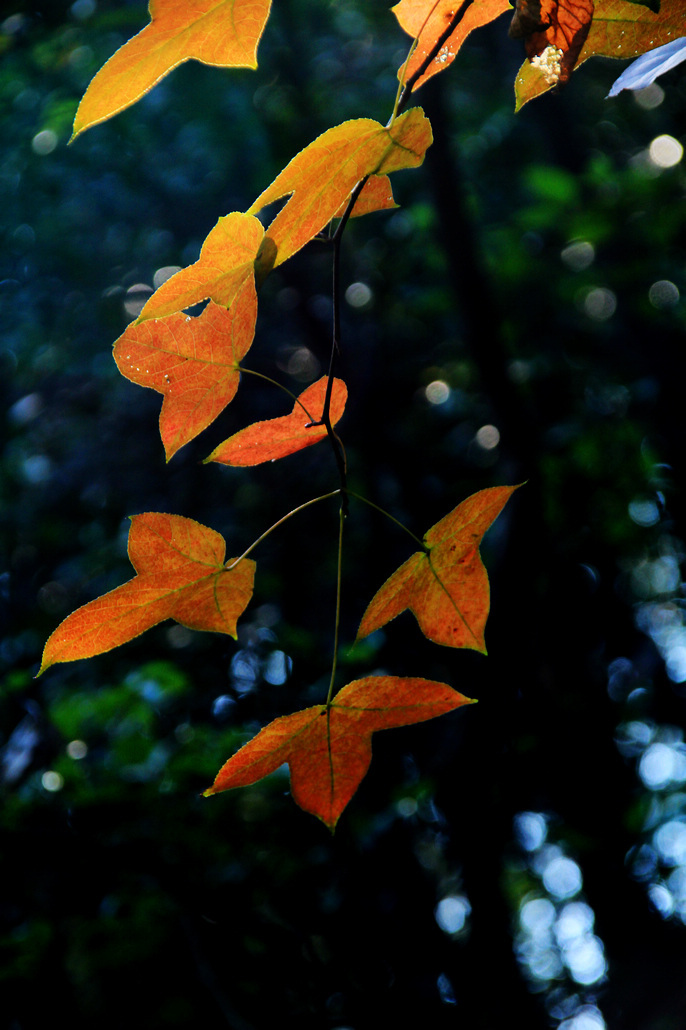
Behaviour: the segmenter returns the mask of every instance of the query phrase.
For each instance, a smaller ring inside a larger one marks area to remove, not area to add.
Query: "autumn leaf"
[[[365,612],[357,634],[358,641],[386,624],[408,608],[414,614],[424,635],[430,640],[447,646],[473,649],[486,654],[484,634],[490,603],[488,578],[479,553],[481,539],[517,487],[496,487],[480,491],[465,500],[430,529],[424,537],[425,551],[414,553],[380,588]]]
[[[240,212],[233,212],[220,218],[203,243],[198,261],[177,273],[164,282],[148,300],[135,322],[139,323],[151,318],[161,318],[183,310],[209,298],[224,307],[229,307],[246,280],[252,277],[255,259],[264,234],[263,228],[258,219]]]
[[[46,643],[39,675],[53,664],[91,657],[108,651],[136,637],[148,629],[169,618],[190,629],[220,632],[236,637],[236,623],[252,597],[255,562],[245,559],[229,571],[224,565],[225,543],[220,534],[188,518],[160,513],[146,513],[132,517],[128,548],[129,558],[137,574],[133,579],[80,608],[65,619],[52,634]]]
[[[510,28],[510,37],[524,39],[527,56],[533,67],[538,68],[549,86],[567,83],[589,32],[594,13],[594,0],[516,0],[516,8]]]
[[[356,119],[327,130],[296,156],[249,208],[248,214],[254,215],[270,204],[291,194],[288,201],[270,224],[266,234],[258,267],[263,273],[279,265],[292,256],[328,224],[346,202],[357,182],[369,175],[384,175],[400,169],[420,166],[432,138],[430,124],[419,107],[402,114],[389,128],[371,119]]]
[[[577,68],[591,57],[633,58],[664,44],[684,34],[684,6],[682,0],[661,0],[659,11],[655,14],[649,7],[626,0],[595,0],[593,19],[587,37],[576,62]],[[524,104],[549,90],[554,83],[549,82],[543,69],[525,61],[515,79],[516,110],[520,110]]]
[[[388,676],[370,676],[353,682],[342,688],[329,706],[319,705],[276,719],[263,729],[225,763],[205,796],[254,783],[271,773],[284,763],[289,765],[292,797],[301,808],[318,817],[331,831],[368,770],[372,755],[371,739],[373,732],[422,722],[474,702],[443,683],[417,678],[400,678]]]
[[[309,424],[321,420],[324,404],[328,377],[324,376],[305,390],[296,401],[292,412],[288,415],[252,424],[221,443],[205,460],[236,466],[251,466],[278,459],[301,450],[318,442],[327,436],[326,426]],[[347,398],[347,388],[342,380],[334,379],[332,389],[330,411],[329,415],[332,426],[338,422],[343,413]]]
[[[446,39],[435,58],[413,86],[413,90],[417,89],[433,76],[449,67],[468,35],[474,30],[492,21],[506,10],[512,10],[508,0],[474,0],[470,3],[462,3],[458,0],[401,0],[392,9],[402,29],[412,37],[417,39],[417,45],[406,67],[404,62],[397,74],[408,79],[418,71],[445,32],[458,10],[466,8],[465,12],[453,31]]]
[[[114,358],[121,373],[136,384],[156,390],[163,395],[159,426],[167,460],[209,425],[235,396],[240,378],[239,363],[249,349],[254,337],[257,307],[254,279],[251,274],[239,291],[229,311],[210,301],[200,316],[192,317],[180,313],[131,325],[114,345]]]
[[[90,84],[80,104],[75,118],[72,139],[88,128],[113,116],[137,101],[173,69],[191,58],[213,66],[257,68],[256,50],[269,14],[271,0],[195,0],[191,3],[178,0],[150,0],[149,9],[151,21],[144,29],[120,48],[100,70]]]
[[[381,176],[370,176],[363,188],[354,205],[350,217],[354,218],[378,211],[392,209],[398,206],[394,200],[390,180],[387,175]],[[342,217],[346,210],[349,198],[346,199],[332,217]]]

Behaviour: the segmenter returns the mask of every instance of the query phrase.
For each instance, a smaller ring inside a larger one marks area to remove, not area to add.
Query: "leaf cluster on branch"
[[[347,385],[336,375],[344,342],[340,326],[340,245],[348,220],[395,207],[389,174],[420,166],[432,141],[432,128],[420,107],[407,108],[414,92],[431,77],[450,67],[467,35],[511,9],[506,0],[401,0],[393,10],[400,26],[412,40],[387,125],[362,117],[331,127],[297,154],[247,210],[222,215],[203,243],[198,260],[162,283],[114,346],[114,359],[123,377],[162,394],[159,430],[167,461],[206,429],[235,397],[242,375],[255,374],[247,362],[255,337],[259,289],[269,273],[316,239],[326,242],[333,270],[333,320],[328,373],[297,396],[271,379],[265,388],[279,387],[286,394],[284,415],[250,424],[215,447],[205,460],[231,466],[252,466],[281,459],[326,440],[332,453],[337,486],[287,512],[242,554],[226,560],[224,539],[213,530],[181,515],[148,512],[132,517],[128,553],[136,575],[130,580],[65,618],[46,643],[40,673],[54,664],[99,655],[130,640],[164,620],[172,619],[186,627],[237,636],[237,623],[251,600],[256,566],[250,554],[269,533],[307,507],[334,499],[340,506],[333,656],[328,693],[322,703],[274,720],[225,763],[206,795],[255,782],[287,762],[294,800],[332,829],[370,766],[372,733],[433,718],[472,702],[445,683],[393,675],[368,675],[336,690],[344,530],[351,499],[381,509],[348,488],[346,451],[338,427],[346,408]],[[488,578],[479,553],[482,538],[517,487],[487,487],[464,500],[427,531],[416,550],[378,590],[361,618],[357,640],[383,627],[406,609],[412,612],[423,635],[436,644],[486,653],[485,630],[490,604]],[[257,68],[256,51],[270,13],[270,0],[150,0],[150,24],[114,54],[92,81],[76,113],[72,139],[135,103],[168,72],[190,58],[221,67]],[[633,57],[678,36],[684,20],[683,5],[674,0],[660,0],[659,9],[623,0],[517,0],[509,35],[523,39],[527,58],[516,80],[517,106],[568,80],[574,67],[593,55]],[[276,201],[286,201],[265,227],[264,211]],[[204,302],[200,315],[187,311]]]

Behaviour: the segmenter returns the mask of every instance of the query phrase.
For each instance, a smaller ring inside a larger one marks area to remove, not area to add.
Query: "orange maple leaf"
[[[399,68],[398,77],[404,76],[406,81],[421,67],[444,33],[456,13],[466,5],[459,0],[401,0],[392,9],[402,29],[412,37],[417,39],[417,45],[408,62]],[[474,30],[492,21],[506,10],[511,9],[509,0],[473,0],[451,34],[446,39],[435,58],[413,86],[413,92],[433,76],[449,67],[468,35]]]
[[[540,68],[543,77],[550,86],[567,82],[576,63],[590,29],[594,14],[594,0],[515,0],[516,8],[510,29],[511,37],[524,39],[527,56],[534,67]]]
[[[254,783],[271,773],[284,763],[289,764],[292,796],[301,808],[319,818],[331,831],[368,770],[372,755],[371,739],[373,732],[422,722],[474,702],[443,683],[417,678],[400,678],[388,676],[370,676],[353,682],[342,688],[329,705],[318,705],[274,720],[230,758],[220,770],[211,788],[204,792],[206,796]]]
[[[164,282],[148,300],[135,322],[140,323],[149,318],[160,318],[181,311],[209,298],[225,307],[229,307],[246,280],[252,277],[255,259],[264,235],[263,227],[257,218],[240,212],[233,212],[220,218],[203,243],[198,261],[181,270]]]
[[[327,436],[326,426],[310,423],[318,423],[322,416],[328,377],[324,376],[305,390],[296,401],[292,412],[288,415],[252,424],[224,441],[206,458],[205,462],[213,461],[234,466],[252,466],[277,459],[297,452],[318,442]],[[329,416],[332,426],[341,419],[347,399],[347,387],[341,379],[334,379],[333,383]]]
[[[470,496],[431,528],[424,537],[425,551],[415,553],[383,584],[366,609],[357,634],[357,641],[378,629],[407,609],[414,614],[424,635],[434,642],[453,647],[474,649],[486,654],[484,631],[489,611],[490,597],[488,577],[479,553],[481,539],[517,487],[491,487]]]
[[[240,362],[252,344],[257,313],[257,297],[252,274],[241,288],[229,311],[211,301],[199,317],[192,317],[177,312],[163,319],[152,319],[130,326],[114,345],[114,358],[122,375],[141,386],[152,388],[164,396],[158,425],[167,460],[209,425],[235,396],[240,380]]]
[[[54,663],[73,661],[103,653],[132,639],[170,617],[187,628],[226,633],[236,638],[236,623],[252,597],[255,563],[247,558],[230,570],[224,566],[225,543],[220,534],[190,519],[162,513],[146,513],[132,517],[128,546],[129,558],[137,574],[133,579],[78,609],[60,624],[46,642],[39,675]]]
[[[80,104],[75,118],[72,139],[88,128],[113,116],[137,101],[175,67],[191,58],[213,66],[255,68],[257,47],[270,11],[271,0],[194,0],[191,4],[177,0],[149,0],[151,23],[119,49],[100,70],[91,82]]]
[[[258,265],[263,274],[291,257],[328,224],[346,202],[357,182],[369,175],[383,175],[397,170],[419,166],[432,139],[430,124],[420,108],[415,108],[398,117],[388,128],[371,119],[351,120],[326,131],[295,157],[249,208],[248,214],[254,215],[270,204],[290,194],[290,198],[268,227]]]

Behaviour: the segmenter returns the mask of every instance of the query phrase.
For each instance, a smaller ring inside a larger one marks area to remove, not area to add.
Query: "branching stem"
[[[410,535],[424,552],[428,554],[428,549],[422,540],[386,511],[362,496],[347,490],[347,465],[344,446],[331,425],[330,410],[334,377],[341,350],[340,266],[341,244],[342,237],[355,205],[370,176],[366,176],[355,185],[339,223],[330,238],[333,248],[332,272],[333,328],[327,383],[321,421],[312,424],[325,426],[339,473],[340,489],[333,492],[341,495],[339,522],[334,650],[330,680],[326,703],[328,718],[332,699],[336,673],[340,623],[343,527],[348,511],[348,493],[379,511]],[[395,120],[407,104],[413,87],[425,72],[460,22],[473,0],[464,0],[434,45],[410,78],[405,80],[406,71],[418,40],[413,41],[402,72],[392,114],[387,127],[391,128]],[[281,524],[283,518],[272,529]]]

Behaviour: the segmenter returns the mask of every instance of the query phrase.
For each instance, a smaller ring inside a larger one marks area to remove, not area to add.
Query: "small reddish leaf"
[[[568,81],[590,29],[594,13],[594,0],[515,0],[516,8],[510,28],[510,35],[514,38],[524,38],[527,56],[533,67],[539,68],[548,85],[563,84]]]
[[[151,22],[139,33],[120,48],[99,71],[88,87],[76,114],[72,139],[86,129],[113,116],[137,101],[171,70],[189,59],[196,59],[208,65],[255,68],[257,46],[269,14],[271,0],[193,0],[192,4],[176,0],[150,0],[149,7]]]
[[[208,298],[225,307],[229,307],[245,281],[253,275],[254,262],[265,232],[257,218],[238,212],[234,212],[220,218],[203,243],[198,261],[177,273],[164,282],[148,300],[135,322],[139,323],[151,318],[161,318],[190,307]]]
[[[257,310],[257,298],[252,274],[241,288],[229,310],[210,302],[200,316],[194,318],[177,312],[163,319],[152,319],[139,324],[133,323],[114,345],[114,357],[121,374],[139,385],[151,388],[164,395],[159,424],[167,460],[209,425],[235,396],[240,378],[239,363],[253,342]]]
[[[428,552],[416,552],[387,580],[374,597],[365,612],[357,634],[358,640],[378,629],[407,609],[414,614],[424,635],[434,642],[453,647],[474,649],[486,654],[484,634],[490,603],[488,578],[479,553],[481,539],[517,487],[497,487],[483,490],[469,497],[431,528],[423,538]]]
[[[391,209],[399,207],[394,201],[390,179],[385,176],[372,176],[368,179],[356,201],[350,216],[353,218],[378,211]],[[349,198],[347,198],[333,217],[342,217],[345,212]]]
[[[324,425],[308,425],[321,419],[325,398],[327,379],[325,375],[305,390],[296,401],[293,411],[288,415],[252,424],[221,443],[205,460],[236,466],[251,466],[274,460],[297,452],[318,442],[328,436]],[[331,397],[330,418],[332,427],[341,419],[347,399],[347,388],[342,380],[334,378]]]
[[[593,19],[587,36],[575,65],[576,68],[593,56],[620,58],[633,58],[664,44],[684,34],[684,8],[682,0],[661,0],[658,13],[654,13],[649,7],[626,0],[595,0]],[[545,70],[526,61],[522,66],[515,81],[516,110],[520,110],[524,104],[549,90],[555,84],[546,77]]]
[[[392,9],[402,29],[418,41],[406,69],[403,63],[397,75],[408,79],[419,69],[446,30],[452,18],[463,5],[461,0],[401,0]],[[474,30],[492,21],[506,10],[511,9],[509,0],[473,0],[453,32],[447,39],[437,55],[424,73],[413,86],[413,92],[433,76],[449,67],[468,35]]]
[[[133,579],[78,609],[60,624],[46,643],[39,675],[53,664],[91,657],[108,651],[132,639],[170,617],[187,628],[224,633],[236,637],[236,623],[252,597],[255,563],[246,558],[230,571],[224,565],[225,543],[220,534],[190,519],[162,513],[147,513],[132,517],[128,548],[129,558],[137,574]]]
[[[205,791],[205,796],[254,783],[271,773],[284,763],[289,764],[292,796],[301,808],[317,817],[333,832],[340,816],[368,770],[372,755],[371,739],[373,732],[422,722],[474,702],[445,684],[423,679],[371,676],[350,683],[337,694],[330,706],[319,705],[274,720],[228,760],[219,772],[212,787]]]
[[[420,108],[415,108],[398,117],[391,127],[385,127],[372,119],[356,119],[327,130],[294,158],[252,205],[248,213],[254,215],[270,204],[290,194],[290,198],[268,227],[258,265],[268,271],[291,257],[329,223],[345,203],[358,181],[369,175],[383,175],[400,169],[420,166],[432,138],[430,125]]]

